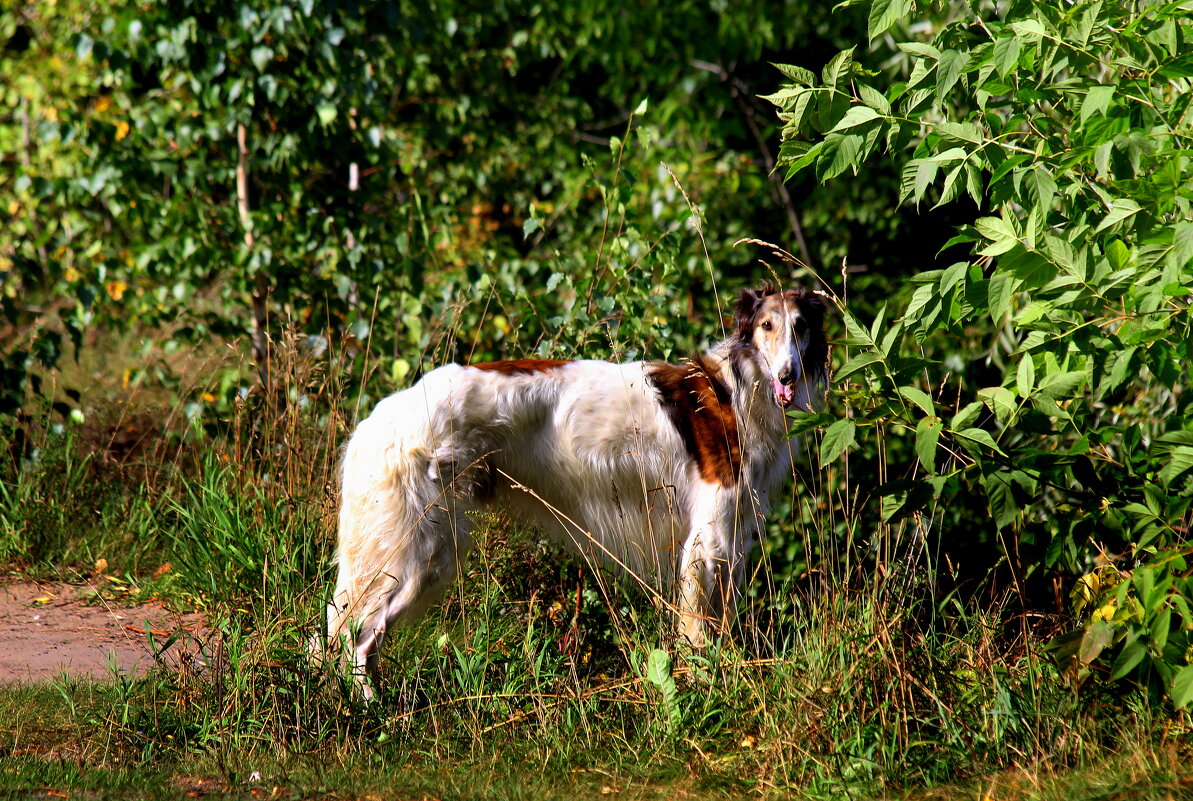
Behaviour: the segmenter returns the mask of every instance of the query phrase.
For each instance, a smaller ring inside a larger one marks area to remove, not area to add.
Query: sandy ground
[[[167,611],[159,603],[128,607],[80,602],[95,595],[89,587],[23,582],[0,582],[0,682],[47,680],[65,673],[77,677],[111,678],[110,657],[123,674],[142,672],[154,665],[147,632],[152,632],[160,647],[172,632],[182,630],[186,641],[201,630],[199,615],[180,615]],[[193,651],[193,644],[179,642],[166,651],[168,657],[186,647]]]

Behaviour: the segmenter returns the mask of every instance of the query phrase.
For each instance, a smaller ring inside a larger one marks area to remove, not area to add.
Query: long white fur
[[[331,646],[347,644],[347,655],[366,698],[373,693],[365,678],[376,676],[378,647],[390,626],[417,618],[446,591],[471,545],[469,511],[482,506],[500,508],[516,519],[542,528],[556,541],[598,564],[635,576],[678,604],[680,633],[696,645],[732,616],[748,551],[767,509],[769,492],[790,472],[793,446],[787,436],[785,410],[775,398],[784,369],[795,373],[793,405],[808,409],[816,387],[801,364],[807,341],[794,332],[795,305],[780,303],[778,331],[753,331],[743,357],[741,341],[731,337],[708,351],[703,358],[730,391],[744,458],[740,478],[730,487],[704,480],[648,377],[650,362],[573,361],[548,370],[511,374],[450,364],[429,372],[412,387],[384,399],[354,432],[343,456],[337,587],[328,607],[328,635]]]

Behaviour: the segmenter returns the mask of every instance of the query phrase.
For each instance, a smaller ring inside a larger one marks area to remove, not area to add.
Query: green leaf
[[[1083,636],[1078,654],[1080,661],[1085,664],[1091,664],[1113,640],[1115,631],[1113,625],[1105,621],[1099,621],[1090,625]]]
[[[806,412],[798,410],[787,411],[787,416],[790,420],[788,431],[791,436],[797,436],[832,423],[837,418],[826,412]]]
[[[1034,360],[1031,354],[1024,354],[1021,359],[1017,371],[1017,383],[1016,390],[1020,398],[1028,398],[1032,393],[1035,387],[1035,369]]]
[[[1017,66],[1021,48],[1021,43],[1018,37],[1012,35],[1001,37],[995,40],[993,48],[993,58],[995,66],[1000,77],[1006,78]]]
[[[965,149],[958,147],[953,147],[932,156],[929,160],[935,163],[940,164],[966,159],[969,155]]]
[[[1080,119],[1082,123],[1086,122],[1090,116],[1105,112],[1115,92],[1115,86],[1094,86],[1089,89],[1082,103],[1080,110]]]
[[[999,530],[1017,521],[1023,510],[1014,496],[1012,481],[1010,475],[1005,472],[995,472],[984,476],[982,481],[990,508],[992,518]]]
[[[1174,676],[1169,686],[1169,695],[1176,709],[1182,709],[1193,702],[1193,665],[1184,665]]]
[[[682,710],[679,705],[678,689],[672,674],[672,661],[670,655],[660,649],[653,649],[647,657],[646,678],[657,687],[663,697],[663,705],[669,729],[675,731],[682,721]]]
[[[857,88],[860,96],[863,102],[868,106],[872,108],[880,114],[885,116],[891,114],[891,107],[889,102],[881,92],[866,84],[858,83]]]
[[[1081,371],[1063,371],[1055,373],[1046,373],[1039,381],[1038,392],[1054,400],[1066,400],[1072,398],[1078,388],[1083,384],[1087,374]]]
[[[794,175],[800,171],[815,163],[823,148],[823,141],[818,141],[809,148],[797,159],[791,162],[787,175],[788,180]]]
[[[959,192],[961,185],[959,179],[965,175],[965,164],[961,163],[952,168],[949,172],[947,176],[938,201],[933,207],[933,210],[953,201]]]
[[[977,394],[996,416],[997,420],[1004,425],[1012,425],[1018,413],[1018,405],[1014,394],[1008,388],[1001,387],[990,387],[979,390]]]
[[[881,497],[881,520],[888,523],[896,522],[922,508],[933,496],[932,486],[927,482],[900,479],[879,486],[875,492]]]
[[[925,43],[917,42],[900,42],[896,44],[900,50],[912,56],[936,60],[940,58],[941,52],[933,46]]]
[[[789,110],[791,117],[787,124],[789,126],[794,126],[797,131],[804,125],[808,112],[812,107],[812,101],[814,96],[814,92],[810,90],[803,90]]]
[[[947,139],[961,141],[969,144],[978,145],[982,144],[984,137],[981,129],[975,124],[967,122],[962,123],[948,122],[940,122],[933,129]]]
[[[657,686],[662,686],[668,679],[672,678],[672,660],[668,653],[660,649],[654,649],[648,654],[646,675],[647,679]]]
[[[1111,205],[1111,210],[1095,230],[1095,234],[1140,212],[1141,208],[1134,200],[1127,198],[1116,198]]]
[[[1166,606],[1154,617],[1149,626],[1149,634],[1155,653],[1163,654],[1166,645],[1171,631],[1172,607]]]
[[[902,319],[910,325],[915,325],[921,318],[921,312],[934,301],[939,302],[940,296],[933,284],[923,284],[915,290]]]
[[[849,449],[856,448],[855,430],[856,426],[851,419],[840,419],[828,427],[825,431],[820,450],[821,465],[826,465],[836,460]]]
[[[1001,324],[1009,308],[1010,304],[1018,285],[1018,279],[1006,272],[998,271],[990,278],[988,289],[988,306],[991,319],[997,323]]]
[[[963,430],[954,432],[954,436],[961,440],[977,443],[986,447],[1004,456],[1006,455],[993,439],[989,432],[979,428],[972,427]]]
[[[1187,446],[1177,446],[1166,452],[1167,460],[1158,477],[1161,484],[1167,488],[1180,476],[1193,467],[1193,447]]]
[[[975,221],[974,225],[978,232],[986,239],[990,240],[992,244],[981,250],[979,255],[992,256],[1007,252],[1020,243],[1013,225],[999,217],[982,217]]]
[[[1038,20],[1030,18],[1022,21],[1012,22],[1010,26],[1017,36],[1022,38],[1026,41],[1037,41],[1041,38],[1046,35],[1045,27]]]
[[[937,71],[937,78],[936,93],[938,102],[944,103],[949,94],[959,79],[969,60],[969,54],[961,51],[953,50],[946,50],[941,54]]]
[[[936,473],[936,460],[935,456],[943,424],[939,418],[931,416],[921,419],[917,425],[916,432],[916,442],[915,447],[918,460],[925,469],[932,473]]]
[[[321,124],[326,127],[334,121],[337,115],[337,107],[333,104],[325,103],[317,106],[316,111]]]
[[[838,131],[866,124],[877,119],[881,119],[877,112],[868,106],[864,105],[855,105],[850,107],[844,116],[834,127],[831,131]]]
[[[1155,587],[1155,574],[1154,569],[1147,567],[1139,567],[1132,573],[1131,582],[1135,589],[1138,600],[1145,607],[1149,605],[1150,599]]]
[[[823,141],[823,148],[816,161],[817,179],[823,182],[835,177],[848,169],[852,169],[855,173],[860,160],[859,155],[863,140],[862,136],[854,134],[829,133]]]
[[[955,414],[950,423],[949,430],[956,431],[969,427],[977,418],[983,407],[982,401],[973,401],[963,407]]]
[[[871,4],[868,22],[868,38],[873,40],[885,32],[908,13],[909,7],[909,0],[874,0]]]
[[[842,314],[842,320],[845,326],[847,337],[843,344],[873,346],[877,345],[865,327],[863,327],[853,314],[846,309]]]
[[[802,67],[794,65],[771,63],[776,68],[784,75],[792,81],[797,84],[810,87],[815,84],[815,76],[813,72]]]
[[[1110,681],[1116,681],[1125,677],[1133,671],[1147,655],[1147,649],[1144,643],[1135,638],[1123,646],[1113,664],[1109,677]]]
[[[1173,225],[1173,240],[1172,263],[1174,267],[1183,270],[1188,269],[1193,258],[1193,222],[1181,221]]]
[[[272,48],[263,45],[252,48],[250,52],[250,59],[259,72],[264,72],[274,56],[274,52]]]
[[[922,390],[911,386],[900,386],[897,391],[901,396],[921,409],[927,415],[932,416],[935,412],[934,404],[930,395]]]
[[[858,354],[849,360],[849,361],[833,374],[836,380],[842,381],[862,369],[870,365],[883,361],[883,355],[879,352],[875,350],[868,350]]]
[[[770,102],[784,111],[791,111],[795,106],[798,100],[805,99],[805,106],[815,93],[805,87],[787,86],[770,95],[761,95],[760,99]]]
[[[822,81],[824,86],[831,88],[837,88],[839,80],[851,77],[852,71],[854,47],[840,52],[832,58],[822,71]]]
[[[928,160],[917,160],[910,163],[915,165],[914,184],[914,200],[918,204],[934,180],[939,168],[936,163]]]

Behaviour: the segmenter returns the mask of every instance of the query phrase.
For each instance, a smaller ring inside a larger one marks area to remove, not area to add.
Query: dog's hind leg
[[[333,642],[345,646],[345,655],[362,696],[371,699],[378,674],[379,650],[389,629],[398,624],[416,620],[443,595],[457,573],[459,561],[465,556],[472,542],[468,529],[469,520],[461,511],[454,515],[440,505],[430,504],[413,523],[391,524],[382,536],[369,538],[365,548],[340,553],[340,575],[335,595],[329,607],[329,636]],[[341,527],[358,523],[345,513],[341,520]]]

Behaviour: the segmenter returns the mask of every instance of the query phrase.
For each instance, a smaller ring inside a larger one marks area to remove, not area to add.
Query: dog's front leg
[[[691,514],[692,528],[681,553],[678,586],[679,635],[695,647],[704,647],[709,636],[727,628],[736,610],[745,547],[734,528],[735,495],[733,489],[709,484],[700,484]]]

